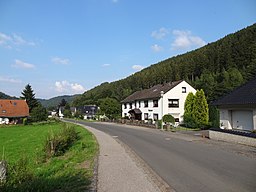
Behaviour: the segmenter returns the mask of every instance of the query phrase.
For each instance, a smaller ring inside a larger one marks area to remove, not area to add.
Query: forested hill
[[[152,86],[161,83],[183,79],[187,81],[197,89],[204,89],[209,102],[216,99],[249,80],[256,75],[256,24],[255,24],[225,37],[215,42],[209,44],[203,47],[185,54],[176,56],[160,62],[151,66],[124,79],[110,83],[104,83],[86,92],[81,96],[76,98],[72,105],[78,106],[85,104],[98,104],[99,100],[107,97],[114,98],[120,101],[135,91],[151,87]]]
[[[2,92],[0,92],[0,99],[20,99],[12,96],[10,96]]]
[[[70,104],[75,98],[76,97],[80,95],[63,95],[65,96],[60,96],[54,97],[50,99],[37,99],[43,106],[47,108],[52,107],[54,108],[55,106],[55,108],[60,104],[63,99],[68,103]]]

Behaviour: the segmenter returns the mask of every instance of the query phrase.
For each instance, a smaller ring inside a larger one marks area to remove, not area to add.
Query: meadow
[[[53,122],[47,123],[30,125],[0,126],[0,160],[3,159],[7,161],[8,165],[8,169],[11,173],[7,174],[7,183],[0,185],[0,191],[83,191],[87,190],[90,186],[94,168],[94,161],[98,151],[98,146],[96,140],[92,134],[85,129],[77,125],[68,125],[73,127],[78,134],[78,139],[61,155],[45,158],[44,149],[45,143],[48,137],[54,133],[59,133],[59,132],[65,124],[61,122]]]

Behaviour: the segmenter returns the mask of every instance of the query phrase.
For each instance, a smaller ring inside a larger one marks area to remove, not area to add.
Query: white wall
[[[182,82],[169,91],[165,94],[164,93],[163,102],[164,103],[163,110],[163,115],[168,114],[170,114],[174,116],[174,118],[179,118],[181,123],[183,121],[184,107],[185,101],[187,96],[191,91],[194,95],[196,92],[196,90],[186,82],[184,81],[182,81]],[[168,99],[179,99],[179,108],[169,108],[168,103]],[[186,93],[182,93],[182,87],[186,87]]]

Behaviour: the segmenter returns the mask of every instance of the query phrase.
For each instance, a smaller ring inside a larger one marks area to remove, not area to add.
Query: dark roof
[[[29,115],[29,108],[25,100],[16,100],[0,99],[0,117],[28,117]]]
[[[213,101],[213,105],[233,105],[252,104],[256,104],[256,76],[255,78],[243,85],[235,89],[235,90],[228,94],[224,96],[218,100],[214,102]]]
[[[132,94],[120,102],[124,103],[127,102],[132,102],[136,100],[150,99],[155,98],[160,98],[161,96],[160,92],[163,91],[165,93],[167,92],[176,86],[184,80],[178,80],[180,81],[171,82],[163,84],[159,84],[152,87],[148,89],[143,89],[145,90],[138,91]]]

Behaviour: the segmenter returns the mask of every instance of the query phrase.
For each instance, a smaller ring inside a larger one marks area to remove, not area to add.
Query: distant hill
[[[60,96],[54,97],[50,99],[37,99],[43,106],[47,108],[50,107],[54,107],[58,106],[62,99],[65,99],[67,103],[68,102],[70,105],[73,101],[78,95],[71,95],[73,96],[63,95],[65,96]]]
[[[19,98],[11,96],[8,95],[2,92],[0,92],[0,99],[19,99]]]
[[[109,97],[120,101],[135,91],[151,87],[157,84],[184,79],[197,89],[204,89],[208,102],[210,102],[229,92],[238,86],[253,78],[256,74],[256,23],[235,33],[227,35],[227,36],[215,42],[209,44],[203,47],[193,51],[167,59],[142,70],[124,79],[110,83],[106,82],[86,92],[74,100],[73,104],[76,106],[88,104],[99,104],[100,99]]]

